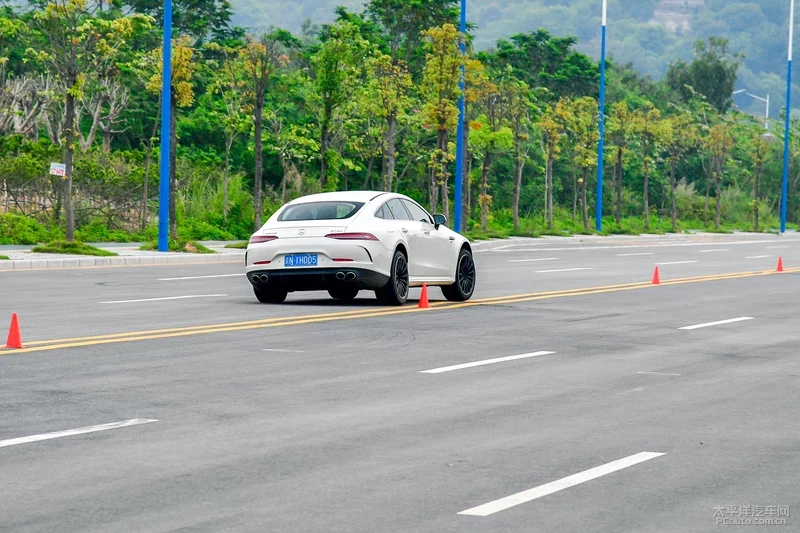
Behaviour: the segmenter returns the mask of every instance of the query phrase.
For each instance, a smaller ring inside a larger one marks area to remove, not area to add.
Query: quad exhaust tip
[[[351,280],[355,280],[356,278],[357,277],[355,272],[347,272],[346,277],[346,279]]]
[[[266,283],[268,280],[270,278],[266,275],[257,275],[257,274],[253,276],[253,281],[255,282],[259,282]]]
[[[346,274],[343,272],[337,272],[336,274],[336,278],[339,280],[343,280],[346,278]]]

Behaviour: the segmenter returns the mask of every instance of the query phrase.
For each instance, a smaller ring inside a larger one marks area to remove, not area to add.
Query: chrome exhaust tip
[[[260,276],[260,280],[262,283],[266,283],[269,279],[270,278],[266,275],[262,275]]]
[[[356,278],[357,277],[355,272],[347,272],[346,277],[346,279],[351,280],[355,280]]]
[[[336,274],[336,278],[339,280],[343,280],[346,278],[346,274],[343,272],[337,272]]]

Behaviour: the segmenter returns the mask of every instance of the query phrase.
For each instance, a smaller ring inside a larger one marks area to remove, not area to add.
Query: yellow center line
[[[635,283],[502,296],[498,297],[478,299],[460,303],[435,302],[430,310],[413,307],[393,308],[376,310],[372,309],[283,317],[237,322],[130,332],[84,337],[45,340],[26,343],[26,348],[11,350],[0,350],[0,354],[17,354],[107,344],[182,337],[194,335],[239,331],[363,318],[371,318],[429,311],[445,311],[473,307],[517,303],[558,298],[618,292],[659,287],[647,282]],[[776,271],[753,271],[675,279],[662,281],[662,285],[674,285],[774,275]],[[786,269],[785,273],[800,272],[800,268]]]

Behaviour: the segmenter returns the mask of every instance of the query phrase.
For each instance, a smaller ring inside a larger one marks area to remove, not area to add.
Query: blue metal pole
[[[462,61],[461,70],[461,75],[459,83],[460,95],[458,101],[458,108],[459,114],[457,131],[456,154],[456,178],[454,200],[454,223],[452,227],[456,231],[460,232],[462,228],[463,180],[464,143],[465,99],[464,101],[465,83],[465,68]],[[466,0],[461,0],[460,22],[461,40],[460,48],[463,60],[466,56]]]
[[[602,232],[603,198],[604,151],[605,113],[605,81],[606,59],[606,24],[607,0],[603,0],[602,5],[601,51],[600,66],[600,84],[599,107],[599,133],[598,154],[597,177],[596,204],[596,222],[595,227],[597,232]]]
[[[164,0],[163,45],[161,116],[160,166],[158,251],[163,252],[169,251],[169,208],[170,186],[170,130],[171,118],[170,114],[171,106],[171,45],[172,23],[172,0]]]
[[[788,196],[789,153],[790,137],[791,101],[792,66],[793,46],[794,7],[794,0],[791,0],[789,27],[788,61],[787,74],[787,85],[785,115],[784,150],[783,176],[781,202],[781,213],[780,230],[781,234],[786,232]]]

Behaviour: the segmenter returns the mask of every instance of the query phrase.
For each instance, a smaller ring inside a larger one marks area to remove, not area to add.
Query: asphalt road
[[[351,306],[331,301],[325,293],[294,294],[280,307],[257,304],[238,264],[0,272],[0,318],[19,312],[26,349],[0,354],[0,531],[21,532],[525,532],[704,532],[722,530],[798,531],[800,464],[800,366],[797,292],[800,286],[800,238],[728,236],[712,243],[622,239],[572,246],[525,239],[476,245],[480,288],[470,305],[447,305],[433,288],[431,310],[380,308],[366,291]],[[129,427],[97,429],[46,437],[50,432],[134,420]],[[785,526],[717,525],[722,520],[786,520]],[[662,286],[649,285],[655,264],[659,266]],[[779,254],[789,272],[773,274]]]

